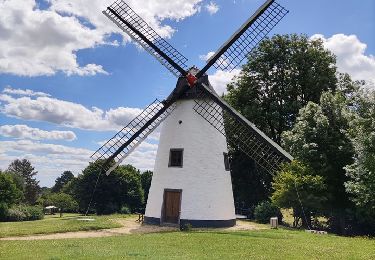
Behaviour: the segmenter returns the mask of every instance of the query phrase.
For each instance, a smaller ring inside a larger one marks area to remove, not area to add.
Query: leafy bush
[[[7,217],[8,213],[8,207],[6,203],[0,203],[0,221],[5,221]]]
[[[98,215],[109,214],[121,211],[121,206],[126,205],[133,211],[137,211],[139,208],[144,206],[144,195],[141,183],[141,174],[137,169],[129,165],[125,166],[118,166],[110,175],[105,178],[102,178],[98,184],[95,199],[95,204],[93,205]],[[92,183],[95,183],[100,173],[98,170],[104,162],[100,160],[95,163],[89,165],[77,179],[75,197],[79,203],[80,209],[87,209],[94,189]]]
[[[71,195],[63,193],[53,193],[55,194],[51,194],[48,199],[49,199],[51,204],[59,208],[61,213],[64,212],[77,212],[78,208],[78,204]]]
[[[181,225],[180,226],[180,230],[186,232],[190,232],[192,229],[192,225],[189,223],[185,223]]]
[[[28,206],[21,205],[13,207],[7,211],[6,220],[9,221],[29,221],[40,220],[44,218],[43,208],[39,206]]]
[[[7,220],[13,222],[22,221],[26,220],[26,216],[27,217],[23,211],[18,208],[12,208],[8,210],[7,216]]]
[[[120,211],[120,214],[131,214],[131,212],[130,208],[126,205],[122,207]]]
[[[279,222],[281,222],[282,218],[282,216],[281,212],[279,208],[268,201],[264,201],[257,205],[254,211],[254,217],[257,222],[262,223],[269,223],[271,217],[277,217],[279,218]]]
[[[28,219],[26,219],[32,221],[36,220],[40,220],[44,218],[44,214],[43,209],[41,206],[29,206],[27,207],[28,215]]]

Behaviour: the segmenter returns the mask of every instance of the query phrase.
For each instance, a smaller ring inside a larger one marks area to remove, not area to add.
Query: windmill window
[[[223,153],[224,157],[224,163],[225,169],[226,171],[230,171],[230,163],[228,153]]]
[[[170,149],[169,162],[169,167],[183,167],[183,149]]]

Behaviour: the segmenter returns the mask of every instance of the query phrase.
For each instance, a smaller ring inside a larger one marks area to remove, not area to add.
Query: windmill
[[[160,36],[122,0],[117,0],[102,12],[136,42],[152,55],[178,78],[176,86],[170,95],[163,101],[156,100],[91,156],[93,160],[102,162],[102,172],[109,174],[144,140],[163,122],[152,181],[145,214],[145,222],[151,224],[190,224],[196,227],[218,227],[233,226],[236,222],[232,187],[229,169],[227,139],[251,158],[261,167],[271,173],[275,172],[281,163],[291,161],[292,157],[250,122],[228,104],[215,92],[208,79],[206,72],[212,67],[226,71],[230,71],[239,66],[249,53],[276,25],[289,12],[273,0],[266,1],[222,47],[210,58],[202,70],[195,67],[189,69],[186,64],[188,60]]]

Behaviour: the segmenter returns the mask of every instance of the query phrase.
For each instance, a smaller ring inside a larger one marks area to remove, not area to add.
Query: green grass
[[[316,235],[307,233],[303,231],[293,231],[284,229],[274,230],[267,230],[232,232],[207,231],[186,233],[180,232],[175,232],[148,234],[130,235],[102,238],[31,241],[0,241],[0,259],[30,259],[31,253],[33,259],[155,259],[375,259],[375,240],[363,238],[349,238],[330,235]]]
[[[76,219],[81,215],[75,214],[64,214],[62,218],[59,217],[59,215],[46,216],[43,220],[23,222],[0,222],[0,237],[18,236],[22,236],[38,234],[63,233],[67,232],[76,231],[95,230],[108,228],[119,227],[120,225],[114,222],[110,219],[121,216],[91,216],[88,218],[94,218],[96,221],[80,221]]]

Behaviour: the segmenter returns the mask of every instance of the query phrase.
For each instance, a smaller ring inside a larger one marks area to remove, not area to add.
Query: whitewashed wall
[[[177,107],[164,123],[161,133],[152,182],[148,199],[145,215],[146,217],[161,218],[161,211],[163,200],[163,195],[164,189],[182,189],[181,219],[198,220],[226,220],[235,219],[235,214],[230,172],[225,170],[223,152],[227,152],[226,138],[215,129],[199,115],[193,110],[194,102],[193,100],[178,101]],[[169,152],[171,148],[183,148],[183,168],[168,168],[169,156]],[[182,124],[178,124],[181,119]]]

